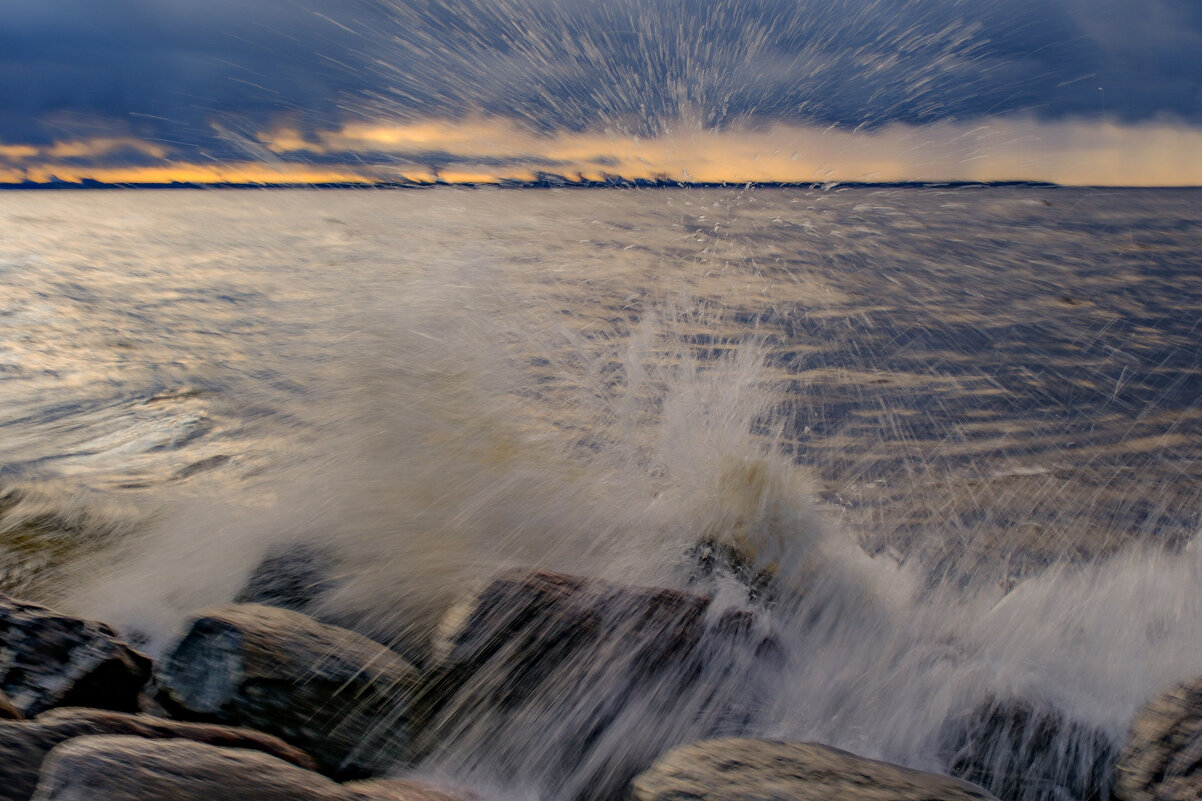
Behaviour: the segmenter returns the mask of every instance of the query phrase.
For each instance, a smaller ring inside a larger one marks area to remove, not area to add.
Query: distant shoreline
[[[828,190],[850,188],[952,189],[971,188],[1097,189],[1120,190],[1198,190],[1202,185],[1071,185],[1040,181],[888,181],[876,182],[854,181],[806,182],[688,182],[665,179],[627,179],[615,177],[604,180],[572,180],[555,175],[530,181],[506,180],[474,182],[271,182],[102,182],[89,179],[79,182],[0,182],[0,191],[167,190],[284,190],[419,190],[443,187],[470,189],[708,189],[735,188]]]
[[[728,188],[743,187],[813,189],[858,188],[960,188],[977,187],[1068,188],[1060,184],[1036,181],[978,181],[824,182],[684,182],[665,179],[628,179],[616,178],[600,181],[546,178],[532,181],[503,180],[492,182],[283,182],[275,183],[241,182],[138,182],[107,183],[94,180],[43,182],[0,183],[0,191],[60,191],[146,189],[187,190],[218,189],[301,189],[408,190],[441,187],[515,189],[633,189]],[[1109,187],[1114,188],[1158,188],[1154,187]]]

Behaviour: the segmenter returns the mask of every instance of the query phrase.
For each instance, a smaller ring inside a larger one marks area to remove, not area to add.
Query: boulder
[[[307,769],[313,769],[317,766],[307,754],[273,736],[246,729],[164,720],[147,716],[80,708],[62,708],[50,711],[32,721],[0,723],[0,801],[26,801],[34,792],[41,764],[49,751],[61,743],[74,738],[92,735],[128,735],[154,739],[187,739],[218,746],[258,750]]]
[[[577,683],[617,660],[623,664],[623,687],[614,687],[614,696],[688,660],[703,634],[708,597],[671,589],[624,586],[585,577],[541,571],[516,569],[501,574],[448,612],[435,635],[431,677],[423,689],[421,704],[427,720],[456,696],[459,706],[505,713],[529,703],[541,693],[560,700],[577,692],[564,683]]]
[[[734,692],[753,682],[747,673],[712,667],[702,642],[709,632],[709,597],[679,590],[622,585],[590,578],[539,571],[517,570],[501,574],[448,614],[435,639],[431,676],[418,701],[424,723],[415,753],[419,756],[434,752],[470,763],[482,754],[501,785],[536,779],[545,794],[580,801],[618,797],[632,777],[668,745],[708,735],[708,726],[727,713]],[[754,658],[754,639],[749,637],[745,651]],[[723,642],[740,636],[726,631]]]
[[[994,798],[987,791],[961,780],[868,759],[825,745],[731,738],[698,742],[672,750],[632,781],[630,798],[636,801],[822,801],[978,801]]]
[[[347,630],[323,624],[293,611],[252,604],[223,606],[200,614],[155,668],[160,701],[174,716],[248,727],[271,733],[313,754],[322,771],[342,780],[376,776],[404,756],[410,735],[410,701],[419,678],[415,668],[384,646]]]
[[[4,693],[0,692],[0,720],[21,720],[25,717],[21,712]]]
[[[56,706],[85,706],[136,712],[138,692],[151,673],[151,661],[121,641],[106,624],[64,615],[42,606],[0,595],[0,689],[23,716],[30,717]]]
[[[1177,686],[1152,700],[1136,716],[1119,757],[1116,775],[1115,797],[1123,801],[1173,801],[1202,798],[1202,677]]]
[[[254,603],[283,608],[310,614],[323,595],[336,586],[334,578],[335,560],[329,551],[314,545],[298,543],[268,552],[251,573],[245,585],[234,598],[236,604]]]
[[[631,651],[626,654],[634,672],[643,676],[658,672],[667,664],[675,664],[698,643],[704,631],[705,614],[710,597],[672,589],[627,586],[574,575],[516,569],[502,574],[447,614],[435,639],[435,661],[457,686],[470,675],[478,674],[490,661],[504,661],[506,680],[496,683],[493,701],[504,706],[517,704],[563,663],[605,643],[619,642]]]
[[[58,746],[47,755],[33,800],[40,801],[247,801],[362,801],[362,797],[317,773],[308,771],[261,752],[219,747],[186,740],[148,740],[140,737],[107,735],[80,737]]]
[[[407,779],[377,779],[345,783],[343,787],[356,793],[367,801],[478,801],[474,795],[463,792],[452,793],[425,783]]]
[[[966,718],[949,721],[942,730],[943,758],[950,774],[982,786],[1004,799],[1021,799],[1025,801],[1107,801],[1110,796],[1118,747],[1106,733],[1069,718],[1059,709],[1025,700],[990,698],[973,710]]]

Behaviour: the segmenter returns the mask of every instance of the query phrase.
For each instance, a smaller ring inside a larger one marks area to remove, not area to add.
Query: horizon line
[[[227,181],[107,182],[86,178],[79,181],[44,181],[0,182],[0,191],[169,190],[235,189],[244,190],[256,189],[369,190],[424,189],[441,187],[515,189],[622,189],[723,188],[814,189],[827,191],[838,188],[1006,188],[1095,189],[1199,189],[1202,185],[1169,185],[1159,186],[1112,184],[1078,185],[1035,180],[979,180],[827,181],[681,181],[665,177],[653,179],[629,179],[617,176],[603,180],[579,180],[556,175],[550,175],[533,180],[501,179],[493,181],[332,181],[320,182],[286,181],[277,182]]]

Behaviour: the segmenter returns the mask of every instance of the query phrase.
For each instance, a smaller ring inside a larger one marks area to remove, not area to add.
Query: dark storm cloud
[[[600,3],[559,0],[463,0],[452,7],[433,0],[394,2],[397,26],[380,85],[400,108],[454,110],[468,102],[489,112],[517,116],[536,126],[585,128],[603,123],[657,127],[657,123],[692,117],[711,127],[758,119],[875,126],[896,120],[912,123],[1019,112],[1049,117],[1108,114],[1129,121],[1166,113],[1202,121],[1202,13],[1194,0],[1099,0],[832,0],[805,2],[794,0],[610,0]]]
[[[5,0],[0,7],[0,138],[37,144],[69,138],[128,134],[159,138],[182,148],[213,147],[212,121],[227,119],[230,126],[260,123],[287,112],[333,124],[339,115],[337,102],[364,86],[353,66],[337,62],[351,52],[361,37],[339,26],[337,18],[344,15],[351,25],[360,24],[346,2],[271,0]]]
[[[286,118],[301,131],[335,126],[349,114],[454,117],[480,112],[512,117],[539,129],[612,127],[651,134],[683,118],[713,127],[777,121],[874,127],[897,121],[916,123],[1014,113],[1053,118],[1102,115],[1129,122],[1166,115],[1202,124],[1202,5],[1195,0],[782,0],[151,0],[5,0],[0,10],[0,141],[38,144],[94,136],[131,136],[165,142],[178,154],[232,155],[247,137]]]

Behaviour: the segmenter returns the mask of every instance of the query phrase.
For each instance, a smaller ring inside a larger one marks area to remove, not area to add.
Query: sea
[[[464,712],[422,764],[397,768],[471,787],[486,797],[559,801],[597,796],[681,741],[732,735],[823,742],[867,756],[972,777],[1009,800],[1104,798],[1130,721],[1149,698],[1202,669],[1202,190],[973,186],[747,186],[677,188],[493,188],[16,191],[0,193],[0,591],[106,621],[156,656],[193,611],[232,600],[264,557],[300,548],[332,558],[320,606],[327,617],[390,644],[421,663],[447,609],[502,569],[533,568],[712,594],[715,607],[752,615],[761,645],[636,692],[595,665],[565,698],[545,693],[534,708]]]

